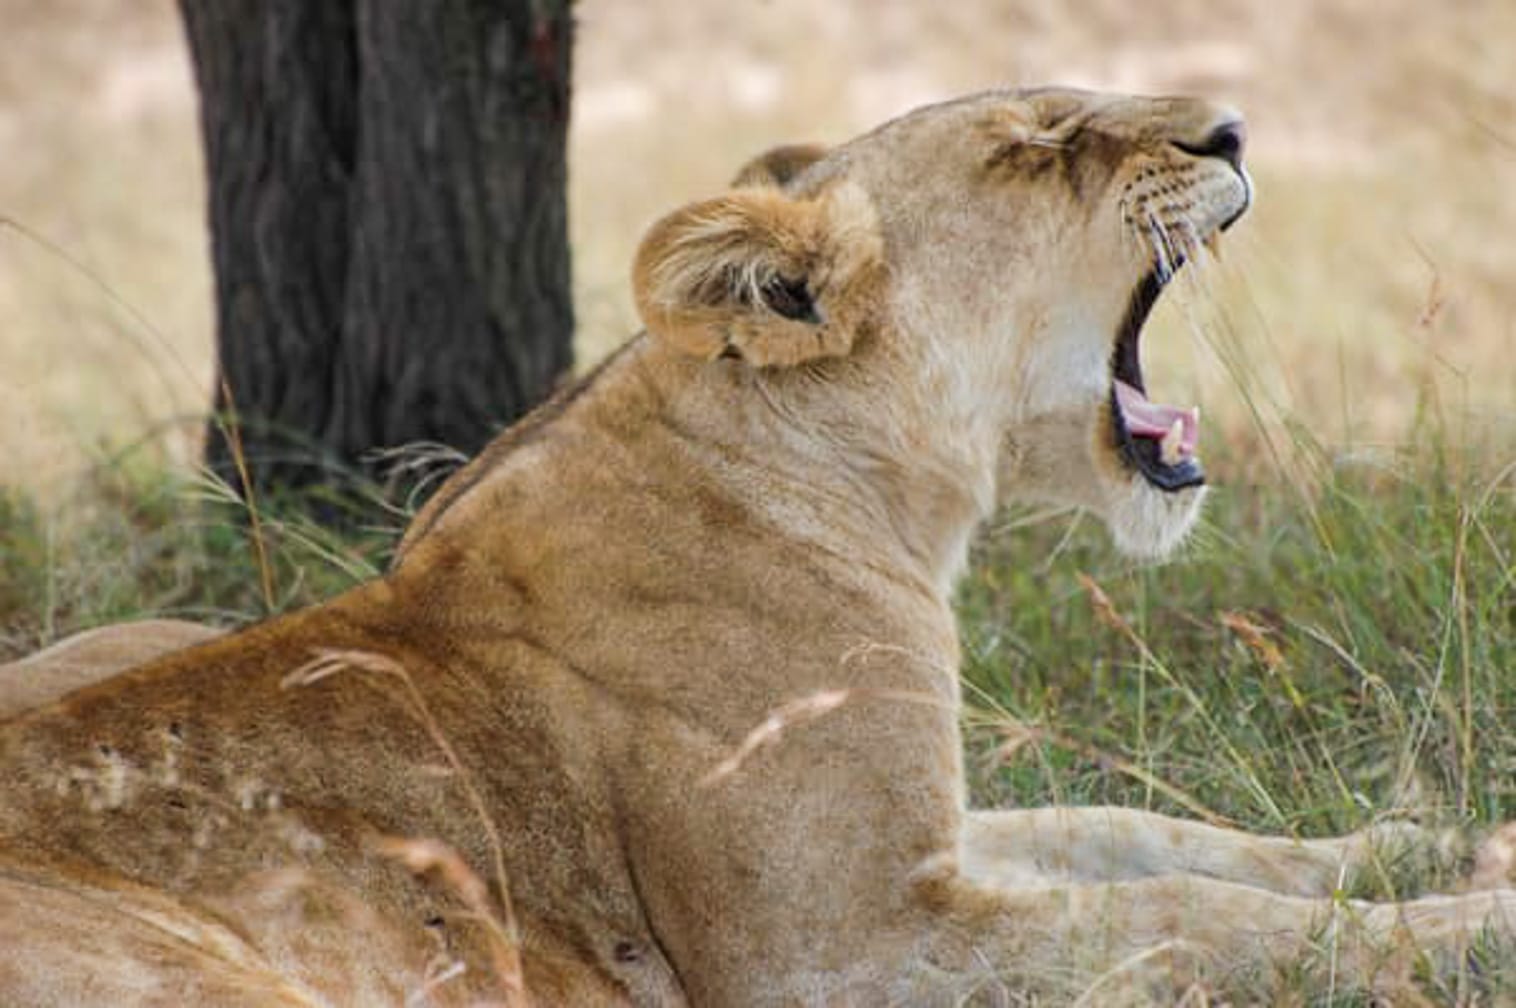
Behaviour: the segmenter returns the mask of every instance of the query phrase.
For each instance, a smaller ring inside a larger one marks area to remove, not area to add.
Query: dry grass
[[[209,400],[210,292],[194,99],[171,2],[98,5],[79,0],[43,5],[0,0],[0,150],[0,216],[32,233],[0,225],[0,477],[0,482],[57,492],[101,449],[149,437],[172,461],[190,457],[197,424],[186,419],[205,412]]]
[[[777,141],[842,138],[923,101],[993,84],[1059,81],[1123,89],[1195,91],[1233,100],[1250,114],[1260,201],[1194,310],[1168,298],[1147,348],[1158,394],[1201,404],[1212,423],[1204,448],[1214,467],[1256,443],[1256,427],[1230,373],[1243,368],[1270,421],[1289,416],[1333,446],[1377,445],[1413,431],[1418,392],[1433,382],[1456,419],[1508,436],[1516,421],[1507,362],[1516,357],[1516,200],[1516,61],[1516,6],[1497,0],[1446,5],[1296,0],[1185,0],[1156,7],[1104,0],[1060,7],[1024,0],[937,5],[859,0],[820,5],[784,0],[736,7],[581,0],[572,152],[572,208],[581,362],[588,364],[637,327],[626,288],[627,265],[642,227],[672,205],[719,188],[747,156]],[[0,68],[0,214],[28,230],[0,229],[0,480],[56,499],[90,458],[143,438],[169,462],[193,458],[211,375],[210,286],[201,218],[203,188],[190,74],[171,0],[113,5],[0,1],[6,37]],[[1217,302],[1227,325],[1191,322]]]

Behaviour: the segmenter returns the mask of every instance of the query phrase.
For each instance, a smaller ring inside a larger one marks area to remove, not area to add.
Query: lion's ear
[[[809,199],[794,199],[774,189],[742,189],[685,207],[656,222],[644,238],[634,261],[634,293],[639,313],[650,334],[700,358],[735,357],[762,368],[848,354],[864,316],[879,268],[881,247],[871,203],[861,189],[844,183]]]
[[[825,156],[828,150],[825,146],[814,144],[792,144],[774,147],[749,161],[741,168],[732,181],[732,187],[757,187],[782,188],[808,167]]]

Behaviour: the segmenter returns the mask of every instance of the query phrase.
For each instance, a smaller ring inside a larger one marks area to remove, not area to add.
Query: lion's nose
[[[1213,127],[1200,141],[1174,141],[1175,146],[1197,157],[1215,157],[1223,159],[1240,171],[1243,151],[1246,139],[1246,128],[1241,118],[1231,118]]]

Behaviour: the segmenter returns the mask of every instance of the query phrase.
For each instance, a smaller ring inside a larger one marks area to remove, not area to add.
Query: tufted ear
[[[789,365],[848,353],[866,316],[881,270],[881,245],[870,200],[860,188],[843,182],[812,198],[794,199],[773,188],[747,188],[687,206],[658,221],[644,238],[634,261],[633,284],[638,310],[649,332],[694,356],[738,358],[758,367]]]
[[[827,147],[815,144],[792,144],[774,147],[749,161],[741,168],[732,181],[732,187],[759,187],[782,188],[812,164],[821,159],[827,154]]]

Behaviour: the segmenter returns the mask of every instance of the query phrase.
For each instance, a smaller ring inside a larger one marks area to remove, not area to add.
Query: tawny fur
[[[1406,840],[1398,829],[1298,844],[1118,809],[965,813],[958,728],[957,642],[949,595],[972,532],[1000,496],[1060,500],[1096,511],[1130,552],[1161,553],[1193,524],[1202,494],[1151,488],[1116,453],[1108,414],[1112,341],[1135,285],[1176,242],[1198,240],[1245,207],[1248,185],[1229,163],[1188,153],[1231,113],[1197,101],[1000,91],[922,110],[834,150],[786,154],[744,176],[760,183],[682,209],[654,226],[637,257],[633,283],[648,329],[577,389],[524,420],[452,478],[412,523],[389,575],[324,604],[133,667],[57,697],[33,696],[0,730],[0,1001],[9,1004],[274,1004],[468,1002],[501,994],[489,930],[447,890],[380,855],[381,837],[431,838],[448,846],[489,886],[495,917],[518,928],[526,982],[537,1005],[947,1005],[1002,990],[1110,985],[1160,950],[1241,969],[1319,953],[1341,986],[1368,985],[1413,942],[1449,962],[1479,927],[1511,938],[1516,894],[1505,890],[1379,906],[1321,898],[1380,843]],[[1168,179],[1161,248],[1124,222],[1148,204],[1137,180]],[[775,277],[814,303],[805,314],[770,301]]]
[[[0,721],[130,667],[217,636],[219,630],[183,620],[151,619],[97,628],[74,635],[28,657],[0,665]]]

